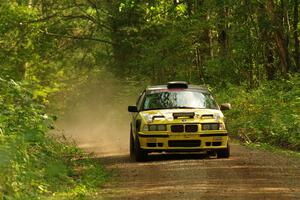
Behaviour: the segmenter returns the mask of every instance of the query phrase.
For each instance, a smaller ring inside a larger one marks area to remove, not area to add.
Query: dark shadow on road
[[[103,156],[95,158],[97,160],[101,163],[107,166],[113,164],[135,163],[152,163],[170,161],[190,160],[208,160],[215,159],[217,158],[213,156],[209,156],[206,154],[201,154],[191,153],[193,154],[187,153],[156,153],[154,154],[149,154],[147,160],[143,162],[137,162],[133,160],[131,160],[129,155],[117,155]]]
[[[205,154],[192,154],[186,153],[182,154],[176,153],[164,153],[162,154],[150,154],[147,161],[150,162],[162,161],[175,160],[192,160],[205,159],[209,159],[209,156]]]

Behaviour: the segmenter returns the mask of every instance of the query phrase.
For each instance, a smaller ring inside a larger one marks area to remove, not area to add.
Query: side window
[[[138,109],[139,110],[140,110],[142,105],[145,94],[145,91],[143,91],[141,95],[139,97],[136,104]]]

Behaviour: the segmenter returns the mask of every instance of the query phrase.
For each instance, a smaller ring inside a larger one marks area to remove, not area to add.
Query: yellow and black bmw
[[[205,86],[190,85],[185,82],[179,81],[170,82],[166,85],[148,86],[140,95],[135,106],[129,106],[128,110],[131,114],[130,149],[130,157],[136,161],[144,161],[148,158],[148,153],[155,152],[194,152],[203,151],[207,153],[212,153],[216,154],[218,158],[228,158],[230,155],[230,148],[228,138],[228,133],[225,126],[224,120],[224,116],[221,110],[227,110],[231,107],[229,103],[224,103],[219,106],[213,98],[209,90]]]

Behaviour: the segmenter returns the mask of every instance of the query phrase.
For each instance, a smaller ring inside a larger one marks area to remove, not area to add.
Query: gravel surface
[[[107,169],[114,172],[113,179],[100,189],[102,198],[100,199],[141,199],[145,200],[152,199],[208,199],[212,200],[223,199],[233,200],[237,199],[266,200],[271,199],[286,200],[300,199],[300,160],[298,159],[270,152],[248,148],[237,144],[232,144],[232,156],[228,159],[209,158],[204,155],[190,154],[162,154],[151,155],[148,162],[140,163],[131,162],[126,152],[120,152],[119,154],[109,155],[102,154],[99,160]]]

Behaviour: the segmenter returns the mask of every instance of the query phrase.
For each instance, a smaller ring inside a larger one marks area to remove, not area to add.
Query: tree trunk
[[[200,47],[197,47],[195,52],[196,54],[196,64],[195,62],[196,66],[198,75],[198,79],[202,82],[204,82],[204,73],[202,60],[201,51],[199,48]]]
[[[213,46],[213,36],[211,28],[210,27],[207,31],[207,36],[209,44],[208,43],[209,50],[209,54],[211,59],[213,59],[214,55]],[[210,14],[208,11],[206,18],[207,21],[211,20],[210,19]]]
[[[276,45],[278,49],[278,53],[280,61],[280,66],[281,72],[284,77],[287,77],[288,69],[288,57],[286,44],[284,38],[284,31],[281,21],[280,17],[277,16],[275,10],[275,6],[273,0],[268,0],[267,5],[267,10],[269,15],[271,19],[272,24],[274,28],[274,30],[273,32]]]
[[[266,73],[267,77],[267,80],[274,80],[275,78],[276,69],[274,65],[274,60],[273,51],[268,47],[266,54],[267,54],[267,62],[265,66]]]
[[[287,60],[286,49],[284,44],[284,40],[282,34],[280,32],[276,31],[275,35],[275,39],[278,50],[281,66],[281,74],[282,72],[283,76],[286,76],[288,71],[288,65]]]
[[[219,28],[218,35],[219,33],[218,39],[220,46],[221,46],[220,51],[221,56],[226,56],[228,52],[228,38],[227,29],[228,27],[226,19],[228,15],[228,9],[225,4],[225,1],[224,4],[220,9],[219,14],[220,19]]]
[[[299,46],[298,29],[299,16],[298,9],[299,4],[298,0],[294,0],[294,22],[293,20],[294,41],[295,49],[294,54],[294,58],[296,67],[295,70],[296,72],[300,72],[300,63]]]
[[[281,0],[282,14],[283,24],[282,22],[283,31],[285,28],[284,35],[285,39],[284,43],[285,41],[286,60],[288,69],[286,70],[289,71],[290,69],[291,63],[289,54],[290,38],[290,29],[288,6],[288,2],[287,4],[286,0]]]
[[[191,0],[186,0],[187,10],[188,15],[191,16],[193,11],[193,4]]]

